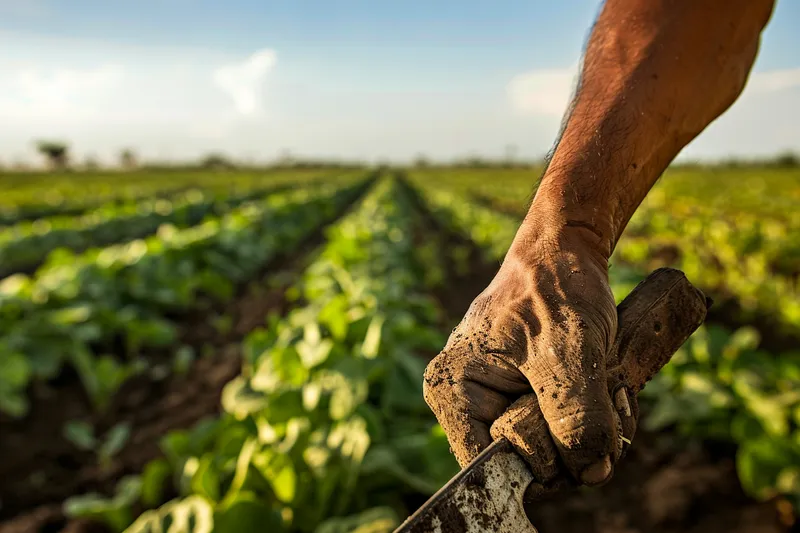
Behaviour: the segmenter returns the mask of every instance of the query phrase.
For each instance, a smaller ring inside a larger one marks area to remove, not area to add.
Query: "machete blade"
[[[510,533],[538,533],[528,519],[524,510],[523,496],[533,477],[528,467],[506,439],[500,439],[483,451],[471,464],[452,479],[399,527],[394,533],[470,533],[487,532]]]

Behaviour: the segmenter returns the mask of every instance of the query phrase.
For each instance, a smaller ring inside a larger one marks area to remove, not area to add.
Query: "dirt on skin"
[[[284,314],[289,308],[284,292],[301,274],[315,249],[324,241],[323,225],[294,251],[283,257],[277,257],[256,279],[266,280],[239,288],[237,296],[223,308],[214,310],[208,303],[199,302],[199,309],[180,319],[180,344],[192,346],[197,357],[185,375],[170,374],[159,381],[146,374],[129,379],[117,393],[108,409],[102,414],[95,413],[75,372],[67,369],[53,382],[35,384],[30,392],[31,408],[29,415],[20,421],[0,415],[0,533],[103,531],[103,527],[80,520],[67,520],[61,509],[61,502],[71,496],[92,492],[111,495],[119,479],[126,475],[140,473],[149,461],[160,456],[159,440],[170,430],[188,428],[200,420],[219,413],[222,388],[241,371],[241,340],[253,329],[263,324],[268,313]],[[64,425],[69,420],[89,421],[101,437],[116,424],[127,423],[131,428],[131,435],[125,446],[105,468],[101,468],[94,453],[80,450],[62,434]],[[215,315],[232,318],[231,327],[221,329],[211,326]],[[170,361],[171,353],[145,353],[149,361]],[[204,349],[214,355],[201,356]]]

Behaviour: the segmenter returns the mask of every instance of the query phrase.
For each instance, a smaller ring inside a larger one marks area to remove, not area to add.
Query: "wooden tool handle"
[[[677,350],[702,323],[712,302],[698,289],[693,286],[681,271],[669,268],[661,268],[654,271],[633,290],[618,306],[618,334],[614,349],[615,359],[609,362],[608,374],[620,380],[635,394],[666,364]]]

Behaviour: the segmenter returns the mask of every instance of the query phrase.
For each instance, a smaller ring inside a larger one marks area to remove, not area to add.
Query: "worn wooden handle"
[[[677,350],[704,321],[711,302],[700,290],[693,286],[681,271],[670,268],[661,268],[654,271],[633,290],[618,306],[618,335],[613,352],[615,359],[609,362],[608,374],[622,382],[635,394],[666,364]]]

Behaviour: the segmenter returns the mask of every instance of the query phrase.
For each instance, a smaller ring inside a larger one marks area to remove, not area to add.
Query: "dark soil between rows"
[[[82,521],[68,521],[61,510],[61,502],[70,496],[93,492],[111,495],[118,480],[125,475],[140,473],[150,460],[160,456],[159,441],[170,430],[190,427],[200,420],[219,413],[222,388],[241,371],[241,341],[248,333],[262,324],[269,313],[284,314],[290,305],[285,298],[285,291],[299,276],[323,240],[326,223],[305,240],[296,250],[271,262],[256,279],[263,280],[240,288],[236,297],[223,307],[190,314],[181,319],[181,343],[194,347],[198,357],[185,375],[170,375],[159,381],[147,375],[137,376],[126,382],[104,414],[94,414],[77,375],[67,370],[55,382],[38,384],[30,391],[32,406],[29,415],[23,421],[0,417],[0,533],[79,531],[91,531],[92,527]],[[93,453],[80,451],[63,436],[64,423],[71,420],[84,420],[92,423],[98,436],[119,423],[129,423],[132,429],[130,438],[108,467],[101,469]],[[223,334],[208,323],[216,314],[232,318],[232,326]],[[163,360],[167,353],[146,354],[151,361]],[[360,195],[338,212],[337,218],[359,199]],[[203,350],[214,355],[199,356]]]
[[[800,526],[789,502],[782,500],[760,503],[748,498],[743,492],[736,474],[733,447],[714,443],[689,443],[666,432],[652,433],[639,431],[625,459],[616,466],[614,478],[603,487],[579,490],[554,497],[539,504],[532,515],[533,523],[541,533],[777,533],[800,532]],[[459,276],[450,263],[449,284],[436,294],[448,316],[450,326],[455,325],[465,313],[471,302],[490,282],[500,265],[485,263],[473,245],[468,257],[471,264],[468,276]],[[462,236],[446,231],[428,214],[426,220],[432,232],[441,232],[444,236],[444,249],[471,244]]]

